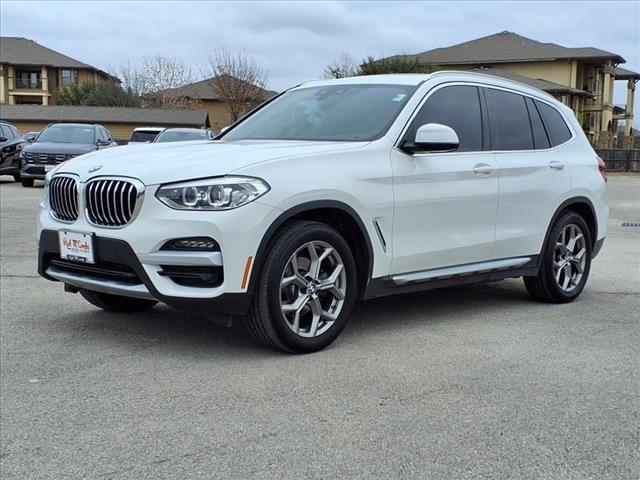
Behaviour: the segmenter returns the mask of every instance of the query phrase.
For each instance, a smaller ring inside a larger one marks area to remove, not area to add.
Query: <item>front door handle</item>
[[[483,163],[479,163],[474,166],[473,170],[476,175],[481,176],[487,176],[491,174],[493,170],[492,169],[490,165]]]
[[[549,162],[549,167],[553,170],[559,171],[563,170],[565,166],[563,162],[555,160]]]

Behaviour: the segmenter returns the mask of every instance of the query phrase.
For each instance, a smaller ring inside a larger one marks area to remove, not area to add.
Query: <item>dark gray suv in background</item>
[[[25,143],[25,141],[20,134],[16,127],[8,122],[0,121],[0,175],[12,175],[15,181],[20,181],[19,162],[19,155]]]
[[[50,124],[33,142],[24,147],[20,156],[20,179],[23,186],[31,188],[34,184],[34,180],[44,180],[46,173],[60,163],[87,152],[118,145],[113,140],[111,133],[104,127],[100,125],[84,124]]]

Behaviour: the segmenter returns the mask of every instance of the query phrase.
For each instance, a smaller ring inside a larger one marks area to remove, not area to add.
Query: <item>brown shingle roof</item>
[[[564,59],[609,58],[620,63],[626,62],[620,55],[591,47],[577,48],[569,48],[551,43],[542,43],[508,31],[504,31],[495,34],[448,47],[436,49],[413,55],[400,55],[392,58],[401,57],[415,59],[421,63],[438,65],[457,64],[473,64],[519,62]]]
[[[640,73],[634,72],[630,70],[619,67],[614,68],[614,74],[616,79],[624,80],[627,79],[640,79]]]
[[[186,85],[168,90],[168,92],[172,92],[192,99],[205,100],[219,100],[219,97],[216,92],[211,83],[217,76],[199,81]],[[278,93],[277,92],[268,90],[263,90],[265,98],[270,98]]]
[[[487,74],[496,76],[528,85],[548,93],[568,93],[593,99],[594,95],[584,90],[574,88],[546,80],[542,79],[535,79],[504,70],[492,68],[485,69],[475,69],[476,71]]]
[[[15,65],[25,65],[48,66],[57,68],[86,69],[98,72],[107,76],[112,76],[107,73],[97,68],[79,61],[41,45],[32,40],[20,37],[0,37],[0,63]]]
[[[208,115],[207,111],[202,109],[192,110],[180,110],[136,108],[105,107],[89,106],[53,106],[31,105],[0,105],[0,119],[10,121],[74,122],[93,123],[130,123],[142,125],[156,125],[187,126],[192,127],[209,126]]]

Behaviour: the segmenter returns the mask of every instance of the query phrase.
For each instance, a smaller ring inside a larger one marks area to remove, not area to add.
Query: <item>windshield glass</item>
[[[182,130],[166,130],[158,135],[154,143],[174,142],[179,141],[200,140],[207,139],[207,130],[180,131]]]
[[[157,131],[141,130],[143,131],[134,131],[130,139],[130,142],[152,142],[157,136],[159,132]]]
[[[287,92],[236,126],[222,138],[227,141],[253,139],[332,141],[368,141],[378,138],[384,134],[410,97],[416,87],[407,85],[359,84],[361,85],[336,85],[302,88]]]
[[[37,139],[37,142],[69,143],[86,144],[95,144],[94,128],[90,126],[57,125],[47,128],[41,133]]]

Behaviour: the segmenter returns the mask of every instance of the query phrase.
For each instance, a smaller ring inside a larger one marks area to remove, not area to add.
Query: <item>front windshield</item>
[[[205,130],[184,131],[176,130],[166,130],[158,135],[154,143],[175,142],[179,141],[202,140],[207,139],[207,131]]]
[[[47,128],[41,133],[37,139],[37,142],[69,143],[84,144],[93,144],[95,143],[93,126],[55,125]]]
[[[301,88],[292,90],[284,94],[249,117],[223,136],[224,141],[256,139],[330,141],[368,141],[378,138],[384,134],[408,100],[416,87],[407,85],[371,84],[347,85],[349,84]]]

